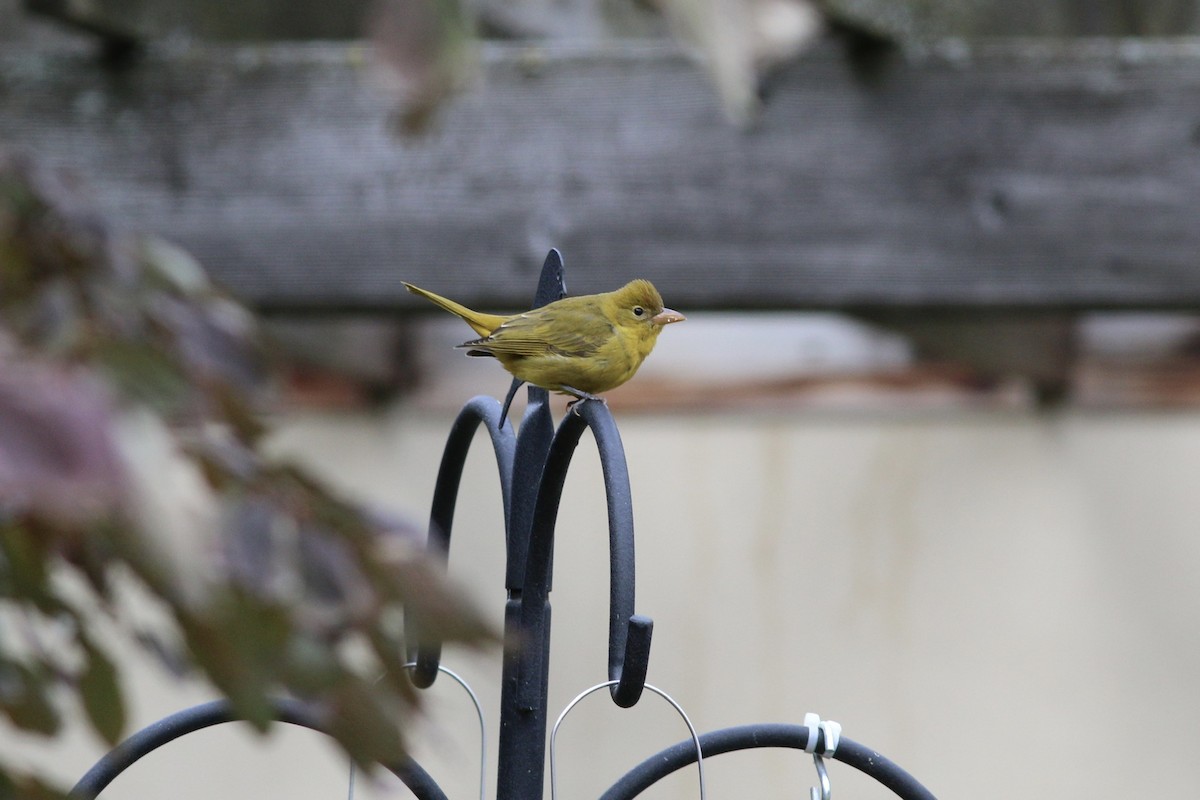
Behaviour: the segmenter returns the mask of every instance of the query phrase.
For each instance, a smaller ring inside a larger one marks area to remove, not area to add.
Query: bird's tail
[[[506,317],[477,312],[460,304],[403,281],[404,286],[412,293],[424,297],[440,307],[460,317],[478,334],[482,337],[487,337],[505,321]]]

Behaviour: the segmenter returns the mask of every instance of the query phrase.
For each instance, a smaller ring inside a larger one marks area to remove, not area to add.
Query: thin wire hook
[[[556,740],[559,727],[569,712],[581,701],[589,695],[600,690],[618,685],[620,680],[611,680],[596,685],[580,693],[566,706],[557,719],[551,731],[550,748],[551,800],[557,800],[557,773]],[[669,703],[685,722],[696,748],[697,766],[699,776],[700,800],[706,800],[706,795],[702,748],[699,736],[690,719],[680,704],[664,691],[647,683],[643,688],[659,696]]]
[[[822,721],[817,713],[809,712],[803,717],[808,737],[804,750],[813,755],[820,786],[811,788],[810,800],[830,800],[831,788],[822,755],[833,756],[839,744],[842,728],[840,723],[830,720]]]
[[[480,800],[486,800],[486,755],[487,751],[486,734],[486,725],[481,703],[477,695],[464,678],[448,668],[440,664],[436,666],[438,671],[448,676],[456,682],[466,691],[474,706],[480,726],[480,771],[479,794]],[[348,796],[348,800],[354,800],[356,771],[355,764],[351,761],[350,766]],[[417,666],[417,661],[411,661],[403,665],[404,670],[412,670]]]
[[[818,775],[818,779],[820,788],[815,787],[810,787],[810,800],[830,800],[831,796],[831,785],[822,756],[814,753],[813,756],[814,764]]]

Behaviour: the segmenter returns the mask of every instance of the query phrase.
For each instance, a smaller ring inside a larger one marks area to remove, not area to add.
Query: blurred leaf
[[[71,352],[82,335],[86,322],[83,316],[78,296],[72,283],[66,277],[57,277],[43,282],[21,305],[7,305],[4,309],[10,328],[21,340],[38,344],[46,355],[65,355]]]
[[[460,0],[375,0],[368,18],[368,33],[374,49],[373,73],[380,85],[394,97],[397,103],[399,127],[405,133],[419,133],[427,128],[439,104],[461,88],[476,67],[474,21],[465,3]]]
[[[287,648],[283,673],[284,679],[291,690],[303,697],[315,697],[327,691],[343,679],[345,673],[333,648],[329,642],[307,635],[297,635],[292,638]]]
[[[92,531],[93,535],[77,537],[72,540],[70,548],[62,553],[65,560],[78,570],[80,574],[94,594],[97,601],[105,610],[109,610],[108,601],[111,595],[112,585],[110,578],[110,567],[116,556],[112,543],[116,529],[122,529],[130,523],[125,519],[99,520]]]
[[[262,472],[262,459],[246,441],[246,433],[234,425],[228,428],[210,427],[199,436],[187,443],[187,450],[195,459],[209,486],[223,495],[256,480]],[[257,437],[257,429],[253,433]]]
[[[23,300],[40,286],[63,275],[77,280],[98,268],[107,270],[110,241],[106,228],[95,213],[86,206],[80,187],[65,174],[44,169],[28,155],[13,154],[0,150],[0,218],[8,221],[0,228],[5,240],[3,250],[6,258],[0,271],[0,299],[10,302]]]
[[[48,585],[48,568],[45,549],[37,538],[31,534],[29,527],[14,520],[0,520],[0,593],[7,597],[24,599],[39,605],[49,602]]]
[[[126,718],[124,701],[116,668],[106,654],[86,635],[80,635],[80,642],[84,648],[86,659],[85,667],[79,679],[79,687],[84,708],[94,729],[110,745],[115,746],[119,741],[124,730]]]
[[[349,755],[361,767],[372,768],[379,764],[396,763],[404,754],[404,744],[398,725],[398,710],[402,704],[402,699],[356,677],[349,677],[330,692],[322,704],[326,715],[326,730],[344,744]]]
[[[117,512],[123,501],[122,467],[110,435],[112,415],[108,396],[100,383],[84,371],[5,358],[0,353],[0,503],[11,512],[26,512],[67,525]]]
[[[239,455],[241,467],[248,463],[248,456],[252,456],[247,446],[255,445],[268,428],[258,416],[261,412],[249,398],[235,387],[226,384],[214,387],[212,392],[214,404],[241,446]],[[249,474],[242,472],[243,480]]]
[[[341,608],[350,618],[360,618],[372,604],[370,589],[361,570],[355,562],[352,548],[330,528],[309,524],[299,530],[298,568],[304,584],[306,597],[324,606]]]
[[[212,287],[207,275],[199,263],[190,254],[173,244],[159,237],[147,236],[141,242],[141,259],[150,271],[149,279],[158,278],[169,288],[186,296],[197,296],[210,291]]]
[[[285,527],[294,527],[296,522],[280,514],[269,499],[251,494],[241,494],[226,500],[221,526],[223,563],[226,577],[243,592],[265,601],[285,602],[293,597],[280,582],[288,580],[288,565],[280,551],[285,539],[290,537]]]
[[[409,678],[404,643],[401,637],[388,635],[379,625],[370,628],[369,635],[372,649],[383,670],[382,677],[394,691],[411,703],[416,703],[415,689]]]
[[[126,724],[119,665],[87,633],[96,614],[120,615],[124,587],[135,583],[162,601],[175,627],[162,635],[126,618],[123,629],[176,671],[181,650],[231,702],[237,714],[263,730],[273,721],[273,697],[284,691],[307,697],[323,710],[338,741],[361,763],[399,757],[402,725],[418,699],[403,674],[403,611],[410,608],[421,630],[444,639],[494,640],[485,624],[416,545],[423,538],[403,524],[384,523],[293,466],[272,463],[259,448],[269,366],[252,316],[213,287],[190,256],[163,242],[116,234],[80,200],[84,195],[68,178],[0,151],[0,569],[0,604],[26,611],[53,634],[48,648],[32,630],[29,664],[0,655],[0,711],[22,729],[50,734],[61,726],[55,695],[70,689],[101,738],[115,743]],[[410,36],[432,31],[439,37],[410,61],[398,53],[393,64],[412,102],[430,104],[456,84],[469,37],[470,18],[457,0],[415,0],[413,6],[384,12]],[[38,785],[9,770],[7,787],[38,792]],[[54,655],[81,653],[80,663]],[[367,680],[383,669],[387,680]]]
[[[0,709],[18,729],[52,736],[61,728],[61,719],[49,696],[49,679],[47,675],[22,663],[0,657]]]
[[[238,590],[227,590],[215,596],[208,607],[184,614],[180,621],[191,654],[213,682],[230,700],[239,716],[260,730],[265,730],[273,720],[273,707],[269,697],[286,659],[286,648],[292,629],[288,611],[281,607],[259,602]]]
[[[758,90],[760,78],[773,67],[794,57],[813,41],[823,29],[822,15],[810,0],[654,0],[665,15],[675,35],[693,48],[700,62],[711,76],[729,118],[740,125],[752,122],[759,110]]]
[[[459,641],[481,645],[497,642],[496,635],[473,604],[464,593],[455,589],[442,572],[430,562],[403,548],[398,552],[387,554],[395,545],[382,544],[378,556],[382,562],[389,564],[389,578],[395,600],[411,613],[419,631],[428,633],[443,641]],[[380,540],[387,541],[387,536],[381,536]]]
[[[250,319],[244,309],[224,299],[213,297],[200,299],[162,294],[152,298],[146,309],[169,343],[172,362],[189,376],[190,380],[208,386],[225,384],[246,392],[253,392],[261,388],[263,381],[262,354],[257,346]]]
[[[117,393],[129,401],[145,404],[158,412],[168,414],[178,412],[194,395],[195,390],[177,360],[169,353],[150,341],[111,339],[95,343],[96,363],[112,383]]]
[[[147,408],[133,407],[119,415],[114,436],[125,466],[130,490],[129,524],[110,526],[105,540],[116,560],[127,565],[151,590],[169,603],[181,603],[202,596],[202,587],[208,575],[206,552],[219,519],[216,495],[205,482],[202,470],[190,459],[181,443],[181,430]]]
[[[160,664],[164,666],[173,677],[180,678],[193,674],[193,664],[182,650],[178,643],[168,640],[162,635],[154,631],[140,628],[133,633],[135,639],[145,650],[153,655]]]
[[[939,35],[936,29],[937,20],[944,16],[941,11],[952,11],[955,6],[961,7],[965,4],[960,0],[820,0],[826,13],[841,23],[851,25],[873,35],[904,43],[912,43],[923,35],[927,38]],[[943,10],[933,9],[936,3],[945,6]]]
[[[69,800],[70,795],[66,790],[57,788],[35,777],[10,769],[6,769],[0,764],[0,797],[4,800]]]

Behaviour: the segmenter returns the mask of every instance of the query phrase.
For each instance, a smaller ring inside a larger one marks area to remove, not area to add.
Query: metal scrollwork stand
[[[634,612],[634,525],[628,471],[619,432],[605,403],[581,400],[554,428],[547,390],[530,387],[519,435],[507,419],[508,406],[521,384],[515,380],[503,404],[493,397],[475,397],[464,406],[451,428],[436,481],[429,528],[429,549],[438,559],[448,559],[455,507],[467,453],[479,425],[488,432],[498,465],[506,527],[506,603],[504,619],[506,641],[521,641],[522,647],[508,649],[503,659],[496,800],[541,800],[544,793],[551,616],[548,598],[551,589],[553,542],[560,497],[572,456],[585,428],[590,429],[599,451],[607,501],[610,559],[608,681],[593,689],[608,688],[615,704],[625,709],[639,702],[646,685],[653,621]],[[878,753],[845,738],[831,743],[828,725],[763,724],[723,729],[686,739],[637,765],[602,795],[602,800],[631,799],[671,772],[723,753],[767,746],[805,750],[816,755],[822,798],[829,798],[829,783],[821,757],[832,758],[870,775],[905,800],[933,800],[933,795],[902,769]],[[94,799],[117,775],[147,753],[190,732],[234,719],[227,702],[217,701],[173,714],[130,737],[98,762],[73,788],[74,797]],[[426,642],[409,653],[411,679],[418,688],[430,687],[440,672],[441,645],[414,634],[409,640]],[[422,800],[444,800],[447,796],[430,775],[411,759],[399,764],[384,764]],[[543,266],[533,307],[541,306],[566,295],[560,252],[551,250]],[[314,717],[299,700],[278,699],[275,714],[282,721],[319,730]]]

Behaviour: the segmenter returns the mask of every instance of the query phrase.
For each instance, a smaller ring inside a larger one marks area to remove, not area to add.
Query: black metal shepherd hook
[[[554,431],[547,390],[529,386],[529,399],[518,436],[504,416],[520,382],[514,381],[503,406],[491,397],[475,397],[463,409],[452,428],[436,481],[429,533],[431,550],[442,558],[448,557],[455,502],[472,433],[481,423],[489,431],[499,468],[506,523],[507,558],[505,640],[523,642],[519,650],[507,654],[503,662],[499,759],[500,798],[541,798],[544,772],[550,626],[549,594],[552,583],[553,538],[561,493],[571,458],[585,428],[591,429],[600,454],[608,505],[610,550],[610,609],[608,678],[618,681],[611,693],[618,706],[629,707],[638,701],[645,683],[653,624],[649,618],[634,614],[634,539],[632,505],[627,468],[619,433],[605,403],[583,400]],[[551,250],[543,266],[534,308],[565,296],[562,258],[557,250]],[[410,656],[418,662],[412,681],[422,688],[436,680],[440,654],[440,643],[423,641]]]
[[[497,800],[540,800],[543,796],[546,748],[553,542],[561,493],[573,453],[585,429],[590,429],[599,451],[607,501],[610,554],[610,615],[607,671],[614,703],[624,708],[636,704],[645,689],[653,622],[634,613],[635,554],[632,503],[625,454],[615,422],[604,402],[582,400],[554,427],[547,390],[531,386],[519,433],[515,433],[506,412],[521,383],[515,380],[503,403],[491,397],[475,397],[464,406],[451,428],[438,473],[431,507],[428,546],[437,559],[448,560],[455,509],[468,450],[480,425],[487,430],[499,470],[506,536],[505,641],[520,641],[522,646],[506,650],[503,660],[497,786]],[[869,774],[905,800],[934,800],[931,793],[885,757],[843,737],[837,750],[817,728],[794,725],[751,725],[705,733],[698,739],[703,758],[756,747],[798,748],[837,759]],[[93,799],[123,770],[156,748],[196,730],[233,719],[228,702],[219,701],[176,713],[132,736],[99,761],[72,790],[75,797]],[[631,799],[669,773],[697,760],[696,743],[690,740],[656,754],[629,772],[603,795],[603,800]],[[422,636],[409,619],[411,679],[420,689],[431,685],[439,673],[441,642]],[[386,766],[422,800],[445,800],[445,793],[422,767],[409,760]],[[551,249],[543,265],[534,308],[565,296],[562,255]],[[279,720],[316,728],[314,716],[298,701],[280,700],[275,710]]]

